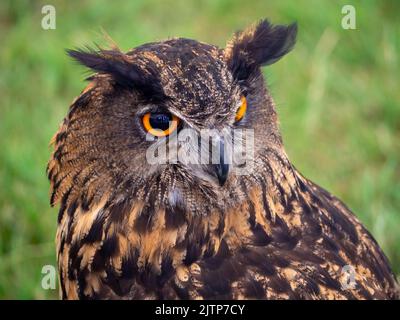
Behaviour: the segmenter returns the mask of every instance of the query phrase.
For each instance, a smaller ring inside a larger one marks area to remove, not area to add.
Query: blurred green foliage
[[[175,36],[188,37],[223,46],[232,32],[266,16],[275,23],[299,22],[298,42],[294,51],[276,64],[265,69],[265,74],[278,107],[286,149],[296,167],[305,175],[343,199],[367,226],[383,248],[390,260],[396,273],[400,273],[400,93],[399,86],[400,64],[399,58],[400,46],[399,1],[330,1],[326,0],[280,1],[239,0],[177,1],[136,0],[132,1],[21,1],[0,1],[0,159],[0,298],[58,298],[57,290],[44,291],[41,287],[42,265],[55,264],[55,248],[54,244],[57,210],[49,207],[48,194],[49,185],[44,171],[50,154],[49,141],[67,111],[68,105],[84,86],[85,71],[65,56],[64,48],[79,47],[93,43],[106,44],[101,32],[103,28],[125,50],[143,43]],[[357,30],[344,30],[341,26],[341,7],[349,3],[355,5],[357,16]],[[46,4],[54,5],[57,13],[56,30],[42,30],[41,25],[41,7]]]

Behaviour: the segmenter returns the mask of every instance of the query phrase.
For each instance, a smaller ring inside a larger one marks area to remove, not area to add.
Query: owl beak
[[[219,182],[220,186],[224,185],[228,177],[229,169],[229,164],[225,163],[225,156],[224,141],[221,139],[219,143],[219,155],[220,155],[218,164],[214,164],[214,169]]]

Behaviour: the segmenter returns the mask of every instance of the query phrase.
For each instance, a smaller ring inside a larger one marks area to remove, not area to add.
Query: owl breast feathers
[[[69,55],[95,72],[88,86],[72,104],[52,142],[54,149],[47,170],[51,186],[51,205],[59,204],[57,239],[57,253],[62,299],[394,299],[398,297],[397,283],[386,258],[373,238],[344,204],[325,190],[305,178],[293,167],[284,150],[278,126],[275,105],[265,84],[260,68],[278,60],[293,48],[297,31],[296,25],[275,26],[265,20],[235,34],[224,49],[188,39],[175,39],[142,45],[124,54],[117,48],[106,50],[69,51]],[[245,144],[252,146],[249,162],[239,164],[227,161],[225,155],[236,155],[229,146],[231,137],[239,130],[252,133]],[[218,161],[190,162],[199,154],[210,154],[219,147]],[[171,161],[165,156],[159,157],[164,144],[169,152],[186,150],[183,157]],[[213,132],[211,142],[198,144],[198,133]],[[157,150],[158,157],[148,157],[151,150]]]

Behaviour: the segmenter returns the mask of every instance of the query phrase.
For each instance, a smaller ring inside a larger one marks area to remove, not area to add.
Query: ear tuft
[[[235,78],[239,80],[245,79],[260,66],[272,64],[289,52],[295,44],[297,32],[297,24],[295,23],[288,26],[280,25],[272,25],[267,20],[263,20],[258,23],[242,31],[235,34],[233,38],[228,43],[225,49],[225,58]]]
[[[78,62],[96,72],[103,73],[111,75],[117,84],[125,88],[139,90],[147,96],[155,98],[159,98],[164,95],[157,75],[154,70],[143,70],[141,69],[131,61],[129,57],[117,49],[109,50],[102,50],[104,49],[95,50],[87,47],[86,50],[81,49],[73,50],[67,50],[67,54]]]

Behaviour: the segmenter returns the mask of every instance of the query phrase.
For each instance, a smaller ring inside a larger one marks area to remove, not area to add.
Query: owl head
[[[237,32],[224,48],[181,38],[145,44],[124,54],[116,48],[109,50],[69,50],[69,55],[96,73],[89,78],[90,84],[73,103],[54,140],[55,150],[48,167],[49,178],[52,182],[52,205],[65,196],[75,198],[83,208],[101,199],[106,193],[117,201],[119,197],[132,197],[157,206],[167,205],[186,206],[193,211],[206,212],[210,208],[225,206],[241,196],[236,186],[251,176],[256,178],[258,166],[268,162],[267,149],[281,150],[282,144],[278,129],[275,108],[264,82],[260,67],[274,63],[291,50],[295,42],[297,28],[295,24],[287,26],[273,25],[264,20],[240,32]],[[241,129],[248,129],[252,131],[254,171],[244,175],[240,175],[240,166],[226,160],[226,154],[234,154],[233,132]],[[201,137],[204,132],[209,132],[211,139],[205,143]],[[199,164],[187,159],[198,158],[203,157]],[[169,154],[175,154],[172,161]]]

